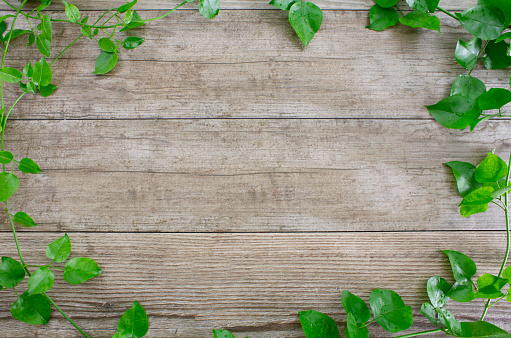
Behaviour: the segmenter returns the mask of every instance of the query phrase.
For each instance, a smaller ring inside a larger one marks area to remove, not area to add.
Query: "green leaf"
[[[484,110],[500,109],[505,105],[511,102],[511,91],[506,89],[498,88],[492,88],[486,92],[482,94],[478,97],[478,104],[481,109]]]
[[[476,264],[469,257],[462,253],[456,251],[448,250],[442,250],[442,252],[448,256],[453,274],[454,279],[459,283],[463,283],[471,280],[477,271]]]
[[[0,267],[0,285],[5,288],[10,288],[14,287],[20,283],[25,277],[25,271],[23,268],[22,264],[15,260],[9,257],[2,257]]]
[[[433,105],[426,106],[429,112],[437,122],[447,128],[456,129],[464,129],[476,121],[481,114],[481,111],[474,102],[467,97],[459,94],[456,94],[446,98]]]
[[[43,56],[39,61],[34,64],[33,70],[33,74],[32,78],[35,84],[44,87],[50,84],[52,79],[52,72],[51,68],[47,62],[45,57]]]
[[[444,163],[444,164],[450,167],[452,170],[456,180],[458,191],[461,197],[465,197],[469,193],[482,186],[482,184],[476,181],[474,176],[476,168],[473,164],[465,162],[455,161]]]
[[[47,298],[41,294],[31,295],[25,293],[18,297],[14,304],[12,305],[10,310],[11,314],[14,318],[29,324],[35,325],[42,324],[47,324],[50,318],[51,314],[51,306]]]
[[[394,6],[398,4],[399,0],[375,0],[375,3],[381,7],[385,8],[389,8]]]
[[[450,96],[461,95],[469,98],[472,102],[476,102],[477,98],[483,93],[486,92],[486,87],[484,83],[480,80],[476,78],[469,75],[464,74],[458,76],[451,87],[451,91]]]
[[[103,51],[98,57],[96,60],[94,74],[100,75],[105,74],[109,72],[115,67],[117,63],[118,57],[116,53],[110,53]]]
[[[511,24],[511,3],[507,0],[478,0],[478,5],[491,5],[500,8],[506,17],[506,22],[505,20],[504,26],[507,27]]]
[[[437,310],[439,314],[439,322],[450,331],[452,335],[457,336],[461,335],[461,326],[459,321],[455,319],[455,318],[452,313],[448,310],[444,308],[439,308]]]
[[[282,10],[288,11],[291,7],[297,0],[272,0],[268,3],[271,5]]]
[[[75,5],[71,4],[66,1],[62,0],[65,6],[65,13],[67,17],[70,21],[74,23],[78,23],[80,21],[81,15],[79,10]]]
[[[490,203],[495,199],[491,196],[494,191],[494,188],[490,186],[484,186],[482,187],[477,189],[473,191],[463,198],[461,205],[480,205]]]
[[[508,55],[509,45],[507,42],[503,41],[496,43],[493,41],[489,41],[487,46],[485,50],[485,55],[483,55],[483,59],[485,67],[492,70],[499,69],[503,69],[508,68],[511,64],[511,57]]]
[[[15,214],[13,218],[13,221],[25,227],[36,227],[37,225],[34,221],[27,213],[23,212],[20,211]]]
[[[130,22],[121,29],[120,32],[123,32],[129,30],[145,25],[145,24],[136,11],[133,11],[132,17]],[[93,35],[97,35],[96,33]]]
[[[11,32],[7,32],[4,38],[4,41],[8,41],[7,40],[9,36],[11,37],[11,41],[18,37],[32,32],[31,30],[15,29]]]
[[[339,338],[339,332],[334,320],[328,316],[324,314],[317,311],[311,310],[306,311],[299,311],[300,322],[306,338],[323,338],[327,337],[332,338]]]
[[[359,327],[356,320],[354,315],[352,313],[348,313],[347,318],[347,326],[345,336],[345,338],[369,338],[369,332],[367,327]]]
[[[464,217],[468,217],[475,214],[485,212],[488,210],[488,204],[485,204],[481,205],[461,205],[460,208],[460,214]]]
[[[218,15],[220,7],[220,0],[199,0],[199,10],[200,14],[209,19],[211,19]]]
[[[502,33],[504,29],[505,16],[499,8],[488,5],[479,5],[467,9],[461,13],[455,13],[464,28],[475,36],[484,40],[493,40],[499,37]]]
[[[57,88],[58,90],[58,86],[52,85],[54,84],[49,84],[49,85],[42,87],[39,88],[40,93],[42,97],[47,97],[52,95]]]
[[[0,202],[6,201],[8,199],[15,194],[19,187],[19,181],[17,177],[13,174],[11,173],[0,173]]]
[[[41,32],[40,36],[44,37],[47,40],[51,42],[52,40],[52,28],[51,19],[48,15],[44,15],[42,18],[39,28],[41,31]]]
[[[18,70],[14,68],[10,67],[5,67],[0,69],[0,77],[3,81],[11,83],[19,83],[22,78],[22,73]]]
[[[119,7],[117,10],[118,13],[123,13],[127,11],[133,7],[137,2],[137,0],[136,0],[129,2]]]
[[[0,163],[5,164],[7,164],[11,163],[14,157],[12,153],[8,151],[0,151]]]
[[[432,323],[436,325],[438,325],[438,323],[436,319],[436,311],[434,307],[429,303],[423,303],[421,307],[420,312]]]
[[[40,168],[36,162],[29,158],[24,158],[18,163],[18,168],[21,172],[25,173],[34,174],[38,174],[43,172]]]
[[[132,307],[132,308],[126,311],[122,316],[119,321],[117,331],[121,337],[128,337],[139,338],[145,336],[147,333],[149,328],[149,324],[147,315],[145,311],[138,301],[134,301]]]
[[[508,280],[509,281],[507,282],[511,284],[511,266],[509,266],[503,271],[502,276],[503,278]]]
[[[428,12],[432,13],[436,10],[437,6],[438,8],[439,0],[406,0],[407,4],[412,8],[421,12],[427,13]]]
[[[26,66],[24,67],[23,72],[22,71],[23,76],[28,77],[32,77],[33,75],[33,68],[30,61],[28,61]]]
[[[30,277],[28,281],[28,285],[27,294],[33,295],[34,294],[40,294],[45,292],[51,289],[53,285],[54,279],[54,275],[50,267],[41,267],[36,270]]]
[[[343,307],[348,314],[352,314],[356,320],[357,323],[363,323],[367,322],[370,318],[371,314],[368,307],[364,301],[347,290],[343,290],[341,297],[341,302]]]
[[[462,322],[461,325],[462,337],[477,337],[500,338],[511,338],[511,334],[496,326],[490,323],[483,321],[479,321],[475,322]]]
[[[412,311],[410,306],[406,306],[399,295],[392,290],[376,289],[371,292],[369,301],[375,320],[386,330],[390,332],[397,332],[408,329],[413,323]]]
[[[503,41],[507,39],[511,39],[511,32],[508,32],[503,34],[493,42],[497,43]]]
[[[133,36],[135,37],[130,37],[126,38],[123,42],[123,47],[126,49],[134,49],[141,45],[145,40],[144,38],[137,37]]]
[[[458,41],[454,55],[457,62],[463,67],[467,69],[473,69],[477,62],[479,53],[480,53],[482,45],[482,40],[476,37],[469,41],[470,42],[465,42],[460,39]]]
[[[475,295],[475,298],[494,299],[504,296],[504,293],[501,292],[501,289],[508,283],[508,279],[505,279],[486,273],[477,279],[478,289]]]
[[[51,53],[51,41],[47,39],[43,36],[42,35],[38,35],[36,38],[36,44],[40,53],[47,57],[50,57]]]
[[[223,330],[213,329],[214,338],[236,338],[233,334],[226,330]]]
[[[444,307],[447,303],[449,299],[446,294],[451,288],[451,285],[444,279],[440,277],[435,276],[430,278],[427,283],[427,293],[432,305],[436,308],[440,307]]]
[[[486,158],[482,161],[476,169],[474,176],[477,181],[481,183],[490,182],[496,182],[506,177],[508,171],[508,167],[505,161],[504,161],[499,157],[495,154],[489,153]]]
[[[440,20],[436,16],[421,12],[417,11],[412,11],[405,16],[399,18],[399,22],[404,25],[415,28],[419,27],[440,32]]]
[[[80,284],[92,278],[101,275],[102,271],[99,267],[95,261],[89,258],[82,257],[80,258],[74,258],[70,260],[66,263],[64,272],[63,277],[69,284]]]
[[[29,36],[28,41],[29,39],[27,46],[28,47],[32,45],[36,42],[36,35],[34,33],[30,33]]]
[[[72,247],[71,242],[67,234],[64,235],[64,236],[56,240],[47,246],[46,252],[46,256],[54,262],[61,263],[67,260],[71,252]]]
[[[86,26],[82,26],[81,29],[81,33],[88,38],[92,40],[92,32],[91,27]]]
[[[391,8],[384,8],[378,5],[371,6],[369,13],[369,24],[366,28],[377,31],[382,31],[389,27],[393,26],[399,23],[399,13],[395,9]]]
[[[323,18],[322,12],[320,8],[311,2],[299,2],[295,2],[291,7],[289,11],[289,22],[304,45],[307,46],[321,26]]]
[[[98,44],[100,49],[106,52],[110,53],[114,53],[116,47],[113,41],[112,41],[108,38],[104,37],[104,38],[99,39]]]

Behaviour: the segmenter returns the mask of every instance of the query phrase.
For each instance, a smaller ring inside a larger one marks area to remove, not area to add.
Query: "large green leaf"
[[[50,267],[41,267],[36,270],[30,277],[28,281],[28,285],[27,294],[40,294],[45,292],[51,289],[53,285],[54,279],[54,273],[52,272]]]
[[[347,325],[345,334],[345,338],[369,338],[369,332],[367,327],[360,327],[357,322],[357,321],[352,313],[348,313],[347,318]]]
[[[436,316],[436,311],[432,304],[428,303],[423,303],[420,310],[421,314],[422,314],[432,323],[438,326]]]
[[[0,285],[5,288],[10,288],[14,287],[20,283],[25,277],[25,271],[23,268],[22,264],[15,260],[9,257],[2,257],[0,267]]]
[[[406,306],[400,296],[392,290],[376,289],[371,292],[369,301],[375,320],[386,330],[390,332],[397,332],[408,329],[413,323],[412,311],[410,306]]]
[[[479,321],[475,322],[461,322],[462,337],[476,337],[499,338],[511,338],[511,334],[500,328],[490,323],[483,321]]]
[[[476,37],[471,40],[467,42],[465,42],[460,39],[458,41],[454,55],[457,62],[463,67],[467,69],[473,69],[477,62],[479,54],[481,50],[482,44],[482,40]]]
[[[80,258],[74,258],[70,260],[66,263],[64,272],[63,276],[66,281],[71,284],[80,284],[92,278],[101,275],[102,271],[94,260],[87,258],[82,257]]]
[[[34,174],[38,174],[43,172],[40,168],[38,164],[36,162],[29,158],[24,158],[18,163],[18,168],[21,172],[25,173]]]
[[[505,105],[511,102],[511,91],[501,88],[492,88],[486,92],[482,94],[478,98],[478,103],[479,107],[483,110],[487,110],[500,109]]]
[[[306,338],[339,338],[339,332],[334,320],[328,316],[324,314],[317,311],[311,310],[299,312],[300,322]]]
[[[69,256],[71,252],[72,248],[71,241],[66,233],[64,236],[56,240],[48,245],[46,251],[46,256],[53,261],[60,263],[66,261]]]
[[[322,12],[320,8],[311,2],[296,2],[291,7],[289,11],[289,22],[304,45],[307,46],[321,26],[323,18]]]
[[[467,9],[461,13],[456,13],[459,20],[465,29],[475,36],[485,40],[493,40],[499,37],[502,33],[504,29],[505,17],[503,12],[499,8],[488,5],[479,5]]]
[[[343,290],[341,297],[341,302],[343,307],[348,314],[351,313],[355,318],[357,323],[363,323],[367,322],[370,318],[371,314],[368,307],[364,301],[347,290]]]
[[[103,51],[100,54],[96,60],[95,65],[95,69],[94,74],[100,75],[105,74],[109,72],[116,66],[118,59],[118,55],[115,53],[111,53]]]
[[[449,299],[446,294],[448,293],[452,286],[444,279],[440,277],[434,276],[429,279],[427,283],[427,293],[432,305],[436,308],[440,307],[444,307],[447,303]]]
[[[458,282],[463,283],[471,280],[477,271],[476,264],[469,257],[462,253],[456,251],[448,250],[442,250],[442,252],[448,256],[453,274],[454,279]]]
[[[218,15],[220,7],[220,0],[199,0],[199,12],[205,17],[209,19],[211,19]]]
[[[428,12],[433,13],[436,9],[438,6],[440,0],[406,0],[407,4],[412,8],[421,12],[427,13]]]
[[[20,211],[15,214],[13,218],[13,221],[25,227],[36,227],[37,225],[32,218],[27,213],[23,212]]]
[[[297,0],[272,0],[268,3],[271,5],[282,10],[288,11],[291,7]]]
[[[472,281],[467,281],[463,282],[455,282],[447,294],[447,296],[457,302],[471,302],[475,297],[475,293],[472,286]]]
[[[389,27],[393,26],[399,23],[399,13],[395,9],[391,8],[384,8],[378,5],[371,6],[369,13],[369,25],[365,27],[376,31],[382,31]]]
[[[506,41],[501,41],[497,43],[493,41],[489,41],[487,46],[485,50],[485,54],[483,57],[484,64],[487,69],[503,69],[508,68],[511,64],[511,57],[508,55],[509,45]]]
[[[18,70],[14,68],[10,67],[5,67],[0,69],[0,77],[3,81],[11,83],[19,83],[22,78],[22,73]]]
[[[466,74],[462,74],[457,77],[452,86],[450,96],[461,95],[470,98],[471,102],[475,102],[480,95],[486,91],[486,87],[484,83],[480,80],[476,78]]]
[[[496,182],[506,177],[508,171],[508,167],[505,161],[496,155],[491,153],[489,153],[486,158],[482,161],[476,169],[474,176],[477,181],[481,183],[492,182]]]
[[[81,15],[79,10],[75,5],[71,4],[64,0],[62,0],[65,6],[65,13],[67,17],[70,21],[74,23],[78,23],[80,21]]]
[[[147,315],[143,307],[139,303],[138,301],[134,301],[132,305],[131,309],[127,310],[121,317],[119,321],[117,331],[121,337],[125,337],[138,338],[145,336],[147,334],[149,327],[149,323]]]
[[[460,214],[464,217],[468,217],[475,214],[485,212],[488,210],[488,204],[484,204],[480,205],[461,205],[460,208]]]
[[[458,191],[461,197],[464,197],[475,189],[479,188],[483,185],[476,181],[474,176],[476,168],[473,164],[465,162],[455,161],[444,163],[444,164],[450,167],[452,170],[456,180]]]
[[[477,279],[478,289],[475,295],[475,298],[494,299],[504,296],[504,293],[500,290],[508,283],[508,279],[505,279],[486,273]]]
[[[469,126],[477,120],[481,114],[481,111],[475,103],[467,97],[459,94],[456,94],[446,98],[433,105],[426,106],[426,107],[435,120],[445,127],[453,129],[464,129]]]
[[[36,85],[42,86],[42,87],[46,86],[50,84],[52,79],[52,72],[51,68],[47,62],[45,57],[43,56],[39,61],[34,64],[33,69],[33,74],[32,79]]]
[[[494,198],[492,195],[495,190],[493,187],[489,186],[484,186],[482,187],[477,189],[473,191],[463,198],[461,205],[480,205],[490,203],[492,202]]]
[[[51,306],[47,298],[40,294],[30,295],[25,293],[18,297],[14,304],[12,305],[10,310],[11,314],[14,318],[29,324],[35,325],[42,324],[47,324],[50,318],[51,314]]]
[[[404,25],[415,28],[425,28],[430,30],[434,30],[440,32],[440,21],[438,17],[425,13],[418,11],[413,11],[404,16],[399,18],[399,22]]]
[[[459,321],[455,319],[454,315],[448,310],[444,308],[439,308],[437,310],[439,314],[439,322],[450,331],[451,335],[456,336],[460,336],[461,334],[461,326]]]
[[[500,8],[504,14],[506,18],[506,20],[504,24],[505,27],[508,27],[511,23],[511,1],[507,0],[478,0],[478,5],[491,5]]]
[[[6,201],[8,199],[15,194],[19,187],[19,181],[17,177],[13,174],[4,172],[5,173],[0,173],[0,202]]]

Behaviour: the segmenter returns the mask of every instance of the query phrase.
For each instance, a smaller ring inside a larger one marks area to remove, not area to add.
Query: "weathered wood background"
[[[123,52],[117,69],[109,76],[91,75],[98,48],[89,41],[81,41],[55,65],[54,78],[60,89],[51,98],[28,97],[19,104],[7,131],[6,147],[19,157],[30,156],[46,171],[39,176],[22,176],[20,189],[9,208],[29,212],[41,226],[33,229],[20,229],[21,250],[32,264],[40,262],[47,244],[67,232],[73,243],[73,256],[90,256],[105,270],[102,276],[79,286],[69,286],[59,278],[50,294],[77,323],[94,337],[112,336],[119,318],[135,299],[141,302],[150,316],[150,337],[211,337],[211,328],[227,328],[240,337],[303,337],[296,312],[312,308],[331,315],[344,333],[345,315],[340,304],[341,290],[348,289],[367,300],[372,288],[390,288],[401,294],[417,316],[413,331],[433,329],[419,314],[427,279],[432,275],[450,276],[450,268],[440,249],[464,251],[478,263],[480,272],[497,272],[506,246],[503,218],[495,207],[490,213],[463,219],[458,212],[454,180],[443,162],[454,160],[477,162],[491,149],[506,157],[510,150],[510,121],[490,121],[471,133],[444,129],[431,119],[424,106],[445,97],[454,78],[463,71],[452,58],[460,28],[455,21],[441,14],[443,34],[400,26],[381,33],[365,30],[371,0],[323,0],[315,2],[325,10],[322,29],[305,51],[289,25],[286,14],[258,0],[224,0],[219,17],[209,21],[200,16],[193,5],[134,33],[147,38],[145,44],[133,52]],[[3,292],[0,301],[0,337],[78,337],[77,333],[56,311],[48,327],[32,327],[12,319],[8,311],[14,296]],[[103,9],[119,6],[123,0],[81,0],[74,3],[93,18]],[[491,87],[507,87],[510,72],[477,70],[473,72]],[[55,24],[54,51],[62,50],[77,33],[76,28]],[[139,1],[142,17],[154,16],[176,4],[158,0]],[[500,303],[491,310],[488,319],[510,331],[509,306]],[[36,51],[17,41],[7,64],[20,67],[28,54],[37,57]],[[15,246],[7,224],[0,229],[1,255],[15,255]],[[462,305],[451,306],[461,320],[477,320],[479,315]],[[452,10],[465,8],[475,1],[457,0],[440,4]],[[390,335],[374,326],[370,333],[381,337]],[[49,8],[63,14],[60,5]]]

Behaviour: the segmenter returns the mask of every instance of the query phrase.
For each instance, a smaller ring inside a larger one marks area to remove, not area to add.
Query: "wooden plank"
[[[375,2],[371,0],[314,0],[313,2],[323,9],[346,10],[354,10],[369,9]],[[236,9],[272,9],[275,8],[267,4],[270,1],[253,0],[221,0],[221,10]],[[117,7],[127,2],[123,0],[76,0],[72,2],[82,10],[105,10]],[[137,3],[136,8],[140,10],[147,9],[154,9],[169,10],[181,2],[173,0],[172,1],[142,0]],[[442,0],[440,6],[450,10],[462,10],[467,8],[476,4],[476,0]],[[184,8],[197,10],[197,2],[182,7]],[[63,8],[62,4],[56,2],[49,8],[54,9]],[[10,8],[3,3],[0,3],[0,10],[6,10]],[[28,4],[26,8],[33,8],[37,6],[37,1],[32,4]],[[407,8],[404,0],[403,0],[400,6],[404,9]]]
[[[12,116],[25,119],[58,118],[228,118],[242,117],[259,118],[289,117],[312,118],[430,118],[423,105],[435,103],[447,95],[451,84],[457,75],[466,71],[456,64],[453,55],[460,28],[446,26],[441,36],[433,32],[416,30],[402,27],[385,32],[372,32],[365,28],[367,12],[335,11],[326,13],[325,25],[313,43],[302,53],[297,37],[288,24],[284,13],[269,11],[232,11],[220,19],[211,23],[190,12],[181,12],[140,32],[148,41],[134,52],[123,52],[118,67],[111,76],[96,76],[91,74],[98,50],[87,41],[83,41],[64,59],[56,62],[54,82],[61,87],[51,98],[29,96],[23,99]],[[508,71],[488,71],[480,69],[473,72],[491,87],[508,87]],[[22,68],[22,63],[18,59],[33,55],[34,60],[39,57],[32,48],[30,53],[22,39],[12,48],[13,54],[7,65]],[[76,30],[70,30],[60,27],[55,39],[56,51],[64,48],[76,34]],[[8,97],[15,98],[12,91]]]
[[[464,219],[459,215],[459,202],[452,174],[442,163],[457,159],[477,163],[496,146],[498,154],[506,158],[511,149],[507,141],[510,130],[509,122],[487,122],[475,133],[450,131],[431,121],[355,120],[256,120],[223,120],[23,121],[11,122],[5,146],[19,158],[27,156],[35,159],[46,172],[40,175],[21,175],[21,189],[9,204],[12,211],[24,210],[45,226],[34,230],[153,231],[157,232],[194,231],[216,232],[317,231],[449,230],[474,229],[503,229],[503,216],[497,206],[488,213]]]
[[[73,257],[87,256],[97,260],[104,272],[100,277],[79,286],[68,286],[58,277],[51,295],[71,317],[87,330],[101,330],[97,336],[111,336],[118,319],[133,300],[139,300],[148,311],[151,323],[150,336],[211,337],[211,328],[230,328],[241,336],[249,335],[256,338],[281,336],[300,337],[297,311],[315,309],[330,314],[344,329],[345,315],[340,304],[340,292],[346,288],[367,300],[372,288],[389,288],[399,293],[417,316],[414,332],[435,328],[418,315],[420,305],[426,300],[425,283],[432,275],[451,276],[450,267],[440,249],[451,249],[466,252],[478,265],[478,275],[486,272],[497,273],[505,249],[505,232],[449,232],[399,233],[225,234],[116,234],[76,233],[71,235],[73,246]],[[3,291],[0,300],[0,323],[3,335],[11,337],[35,334],[39,337],[47,337],[71,328],[60,319],[46,328],[29,326],[11,319],[8,310],[14,299],[11,293]],[[43,264],[45,245],[63,234],[41,234],[25,233],[20,235],[23,254],[30,264]],[[492,308],[487,319],[510,331],[509,304],[500,304]],[[480,317],[479,305],[476,312],[469,312],[469,306],[448,305],[461,320],[476,320]],[[15,250],[10,234],[0,234],[0,241],[11,245],[2,245],[2,254],[14,256]],[[372,325],[371,330],[374,336],[382,337],[391,336]]]

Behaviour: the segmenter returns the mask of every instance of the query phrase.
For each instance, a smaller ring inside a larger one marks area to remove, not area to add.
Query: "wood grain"
[[[147,308],[151,323],[150,337],[211,337],[211,328],[229,328],[241,337],[301,337],[297,314],[299,310],[314,309],[330,314],[344,331],[345,315],[340,304],[340,292],[347,288],[367,301],[371,289],[384,286],[396,290],[416,314],[414,332],[434,328],[417,313],[421,303],[427,299],[424,288],[428,277],[435,275],[443,276],[452,282],[449,264],[439,249],[461,250],[474,259],[479,268],[478,275],[488,271],[495,273],[499,268],[505,244],[505,232],[455,232],[389,233],[229,234],[114,234],[72,233],[73,257],[86,256],[94,258],[105,271],[101,276],[80,286],[67,286],[59,279],[50,295],[82,326],[98,337],[111,336],[119,317],[133,300],[138,300]],[[15,298],[4,292],[0,300],[0,322],[3,336],[20,337],[33,333],[39,337],[50,337],[55,334],[78,337],[75,333],[65,333],[72,327],[58,319],[47,328],[31,327],[11,319],[8,310]],[[30,263],[43,262],[45,244],[57,238],[62,233],[32,234],[20,234],[23,251]],[[511,329],[508,306],[493,306],[487,319],[507,330]],[[470,312],[469,307],[450,303],[450,307],[460,320],[478,320],[482,307],[475,303],[476,312]],[[391,335],[371,326],[373,336],[386,337]],[[15,255],[15,245],[4,246],[4,254]],[[0,242],[11,242],[10,234],[0,234]]]
[[[190,231],[222,232],[279,231],[344,231],[502,229],[503,223],[501,212],[496,208],[490,213],[463,219],[458,210],[459,201],[451,172],[443,163],[454,159],[477,163],[496,146],[498,154],[510,151],[508,122],[488,122],[475,133],[465,133],[447,130],[433,121],[343,120],[137,120],[106,121],[16,121],[7,132],[6,146],[20,158],[27,156],[36,160],[46,173],[34,176],[23,175],[20,192],[10,203],[10,209],[27,211],[45,227],[34,230],[153,231],[159,232]]]
[[[433,104],[448,95],[452,83],[459,74],[466,73],[453,59],[454,49],[461,30],[459,26],[444,26],[442,35],[429,31],[400,27],[383,33],[366,30],[367,12],[335,11],[326,13],[324,27],[307,49],[303,52],[283,13],[270,11],[230,11],[221,19],[211,22],[191,12],[180,12],[137,33],[148,38],[145,44],[133,52],[122,52],[118,68],[108,76],[91,75],[99,49],[92,42],[83,40],[63,59],[56,62],[54,83],[60,86],[60,90],[48,98],[29,96],[23,99],[12,115],[13,118],[34,119],[84,118],[93,119],[130,118],[234,118],[239,117],[264,118],[430,118],[423,105]],[[507,71],[488,71],[480,69],[473,74],[485,81],[488,87],[508,87],[509,75]],[[13,54],[7,64],[21,68],[27,55],[33,55],[34,60],[40,58],[33,49],[26,49],[23,38],[13,48]],[[63,49],[76,35],[76,29],[55,26],[54,51]],[[12,99],[19,88],[8,96]]]

